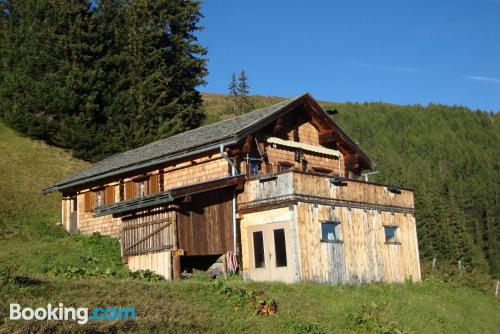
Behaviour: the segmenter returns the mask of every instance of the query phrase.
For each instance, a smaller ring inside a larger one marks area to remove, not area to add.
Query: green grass
[[[348,333],[368,332],[461,333],[495,333],[500,325],[500,304],[493,296],[462,285],[430,279],[418,284],[408,283],[397,285],[330,286],[312,283],[291,285],[276,283],[244,282],[235,277],[218,285],[207,279],[201,278],[172,282],[154,282],[132,279],[121,265],[117,240],[97,236],[87,237],[68,235],[56,225],[60,216],[59,194],[44,196],[39,193],[42,188],[87,164],[71,158],[70,153],[21,137],[0,123],[0,319],[0,333],[22,332],[123,332],[132,330],[138,332],[219,332],[286,333],[333,332]],[[91,308],[101,306],[135,306],[138,314],[137,321],[90,322],[83,326],[73,322],[27,321],[11,321],[7,319],[9,304],[13,302],[32,307],[63,303],[67,306],[87,306]],[[260,317],[245,297],[247,293],[262,291],[277,302],[277,315]],[[88,276],[67,278],[54,273],[69,267],[89,269]]]

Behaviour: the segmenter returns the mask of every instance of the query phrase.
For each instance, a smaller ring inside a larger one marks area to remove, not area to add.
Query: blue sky
[[[459,105],[491,111],[500,111],[500,0],[421,0],[309,1],[255,0],[251,1],[205,0],[202,11],[205,16],[201,23],[206,29],[198,34],[200,42],[208,48],[208,70],[207,85],[200,89],[205,92],[226,93],[231,73],[243,69],[248,72],[251,94],[283,96],[295,96],[307,91],[318,99],[333,101],[379,101],[401,104],[426,104],[430,102]]]

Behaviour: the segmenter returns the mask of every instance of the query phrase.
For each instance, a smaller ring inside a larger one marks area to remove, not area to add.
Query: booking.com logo
[[[109,308],[98,307],[89,312],[89,308],[83,307],[78,308],[70,307],[66,307],[61,303],[59,303],[58,307],[54,307],[49,303],[46,308],[40,307],[34,309],[30,307],[22,308],[20,304],[15,304],[10,304],[10,320],[34,320],[53,320],[57,321],[66,320],[72,320],[77,321],[78,324],[85,324],[89,321],[120,320],[135,320],[136,316],[135,307],[107,307]]]

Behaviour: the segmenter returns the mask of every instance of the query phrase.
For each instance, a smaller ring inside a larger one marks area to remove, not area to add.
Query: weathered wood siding
[[[413,191],[402,189],[400,194],[395,194],[388,191],[386,186],[382,185],[351,180],[346,180],[345,185],[340,186],[332,185],[329,179],[321,176],[299,173],[293,173],[294,191],[299,194],[310,195],[321,197],[324,196],[329,198],[333,198],[346,201],[383,205],[397,207],[414,208]]]
[[[345,175],[345,170],[342,156],[338,159],[328,156],[307,152],[303,152],[304,156],[307,161],[307,169],[312,170],[316,167],[332,170],[331,175]],[[269,144],[266,149],[269,164],[273,167],[273,171],[277,171],[277,166],[282,162],[286,162],[292,165],[296,170],[302,170],[301,163],[294,160],[295,151],[293,149],[282,147],[273,147]]]
[[[159,206],[145,211],[137,212],[122,219],[121,245],[122,243],[123,256],[126,257],[133,255],[162,251],[173,248],[175,244],[174,230],[175,218],[176,213],[165,206]]]
[[[297,127],[298,135],[298,140],[302,143],[318,146],[320,146],[319,141],[319,136],[318,138],[319,131],[309,122],[304,122]],[[294,140],[294,130],[292,130],[288,132],[288,139],[290,140]]]
[[[85,234],[91,234],[98,231],[101,234],[118,238],[121,230],[121,218],[114,218],[110,215],[99,217],[94,217],[92,211],[85,211],[85,193],[89,191],[89,189],[85,189],[77,195],[77,228],[80,233]],[[114,190],[115,201],[119,201],[118,183],[114,183],[115,191]]]
[[[165,279],[170,280],[172,279],[172,256],[170,250],[166,250],[158,252],[132,256],[129,256],[127,266],[132,271],[145,270],[149,270],[154,272],[157,274],[162,275]]]
[[[311,200],[315,198],[331,199],[345,202],[360,203],[367,203],[375,205],[413,209],[414,207],[413,191],[402,189],[400,194],[394,194],[388,191],[386,186],[358,181],[350,180],[346,180],[343,186],[338,186],[331,184],[330,178],[324,176],[308,174],[296,172],[288,172],[275,175],[277,179],[263,182],[259,180],[252,180],[245,182],[245,191],[238,196],[238,203],[243,207],[274,202],[292,195],[297,195],[308,196]]]
[[[61,222],[66,231],[70,231],[70,213],[71,215],[70,204],[71,200],[67,197],[63,197],[62,199],[61,206]]]
[[[168,189],[198,182],[202,182],[221,177],[230,175],[227,162],[220,154],[215,151],[201,156],[200,156],[182,160],[166,165],[163,169],[165,173],[164,176],[164,189],[168,190]]]
[[[265,223],[280,215],[288,215],[291,221],[295,221],[297,239],[296,244],[299,254],[300,280],[334,283],[395,282],[401,282],[408,278],[417,281],[421,279],[414,209],[413,191],[402,189],[398,195],[388,191],[386,186],[377,184],[348,180],[341,186],[331,184],[329,177],[293,172],[288,172],[274,175],[275,179],[246,181],[244,192],[238,196],[239,211],[242,215],[241,226],[243,269],[248,270],[249,259],[246,229],[248,225]],[[341,242],[321,242],[321,225],[323,220],[340,220]],[[400,244],[390,244],[385,242],[384,225],[397,226]],[[293,215],[288,211],[291,204],[294,208]]]
[[[162,171],[164,172],[163,179],[164,190],[217,178],[229,175],[228,163],[216,150],[205,154],[192,157],[167,163],[163,166],[156,167],[148,171],[141,171],[140,175],[157,175]],[[81,189],[77,194],[77,219],[78,223],[77,228],[82,234],[91,234],[95,232],[115,237],[119,237],[121,220],[120,218],[114,218],[110,215],[95,218],[92,211],[85,210],[85,194],[91,189]],[[120,194],[120,189],[119,180],[103,184],[102,187],[107,187],[111,185],[115,203],[120,201],[120,198],[129,199],[133,197],[124,194],[125,186],[122,186],[122,194]],[[62,223],[67,230],[69,230],[70,214],[70,200],[67,198],[63,198],[61,203]],[[129,175],[121,180],[126,184],[135,177]],[[150,191],[160,191],[154,185],[150,185]]]
[[[409,214],[341,207],[335,207],[299,202],[297,208],[297,220],[299,240],[301,255],[301,280],[334,283],[349,283],[353,284],[379,281],[388,282],[402,282],[408,278],[418,282],[421,278],[414,216]],[[341,243],[321,242],[321,221],[335,219],[340,220],[341,238]],[[395,225],[399,227],[398,238],[401,244],[386,244],[383,225]]]
[[[217,190],[204,192],[187,197],[185,201],[181,204],[181,209],[177,215],[178,247],[184,250],[185,255],[211,255],[222,254],[233,249],[232,212],[232,207],[233,189],[226,188]]]
[[[164,276],[168,280],[172,279],[172,254],[171,252],[175,245],[175,221],[176,213],[167,206],[159,206],[154,208],[129,215],[122,218],[121,244],[123,256],[126,261],[128,268],[133,271],[142,270],[150,270],[160,275]]]

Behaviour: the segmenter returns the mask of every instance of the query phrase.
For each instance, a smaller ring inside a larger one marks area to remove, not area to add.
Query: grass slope
[[[72,158],[69,153],[22,137],[0,124],[0,295],[0,333],[23,332],[123,332],[132,330],[138,332],[238,332],[269,333],[374,332],[387,333],[410,332],[437,333],[441,332],[494,333],[500,325],[500,306],[498,300],[468,287],[429,279],[419,284],[409,283],[398,285],[330,286],[317,284],[286,285],[278,283],[243,282],[234,278],[218,285],[208,279],[198,278],[176,282],[151,282],[131,279],[121,265],[117,241],[102,237],[69,236],[56,226],[60,214],[58,194],[42,196],[39,192],[43,187],[86,165]],[[48,303],[79,307],[135,306],[138,313],[137,321],[94,321],[82,326],[72,322],[28,321],[11,321],[7,319],[9,305],[12,301],[30,307],[44,306]],[[257,316],[244,293],[261,290],[278,303],[278,313],[272,317]],[[82,277],[66,278],[54,274],[54,269],[71,267],[88,269]],[[12,280],[16,276],[25,278]]]

